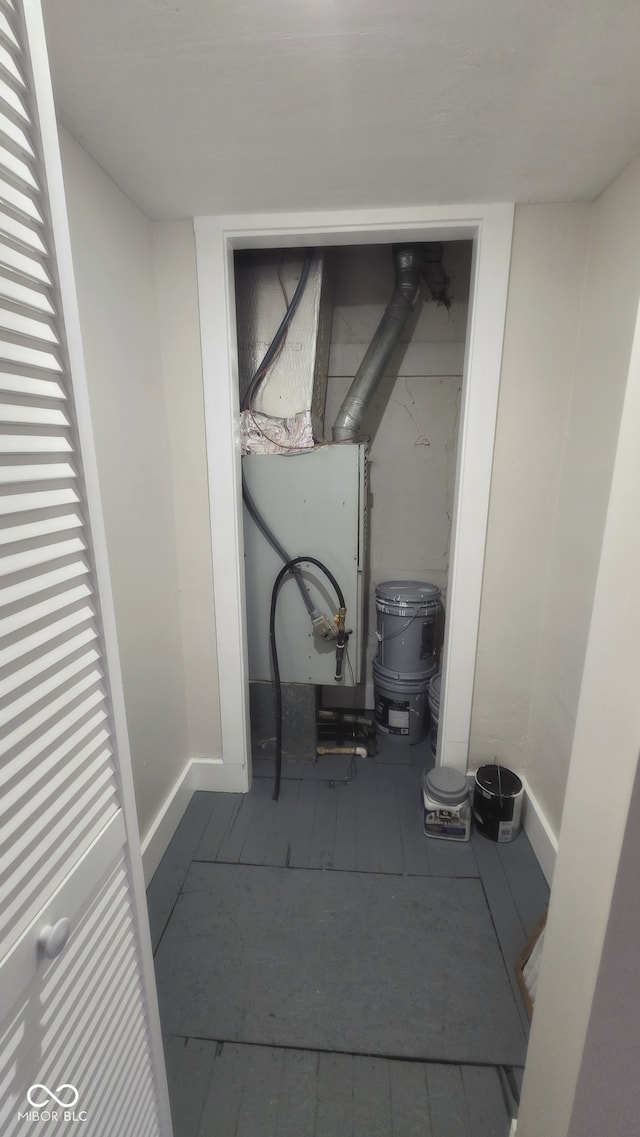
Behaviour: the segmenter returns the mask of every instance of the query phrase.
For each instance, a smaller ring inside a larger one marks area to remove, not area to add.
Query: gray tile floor
[[[548,889],[524,832],[512,844],[499,846],[474,834],[469,845],[427,840],[420,830],[420,774],[428,760],[425,747],[386,747],[373,759],[325,758],[316,765],[288,762],[284,770],[281,799],[275,810],[271,801],[273,766],[268,760],[255,761],[253,790],[247,795],[196,793],[147,891],[154,952],[163,938],[191,865],[198,861],[336,872],[477,878],[481,883],[522,1025],[528,1028],[512,964],[548,903]],[[414,1137],[506,1137],[517,1106],[522,1069],[511,1067],[433,1062],[258,1045],[221,1038],[189,1038],[166,1034],[165,1046],[176,1137],[360,1137]]]

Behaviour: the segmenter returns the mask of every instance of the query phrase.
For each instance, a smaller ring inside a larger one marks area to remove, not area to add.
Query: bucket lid
[[[416,581],[387,581],[377,585],[375,590],[376,598],[389,602],[410,605],[422,604],[439,599],[441,594],[440,589],[432,583]]]
[[[402,672],[386,668],[374,659],[372,663],[373,678],[377,677],[383,682],[414,683],[427,688],[436,665],[435,660],[431,661],[431,665],[426,669],[422,671]]]
[[[483,790],[498,797],[515,797],[522,791],[522,783],[518,775],[506,767],[493,764],[479,767],[475,776],[476,783]]]
[[[440,703],[441,697],[442,674],[439,672],[432,676],[430,683],[430,696],[434,702]]]
[[[455,804],[464,800],[468,793],[466,777],[460,770],[445,766],[436,766],[435,768],[425,771],[423,777],[423,788],[428,795],[436,800],[445,803]]]

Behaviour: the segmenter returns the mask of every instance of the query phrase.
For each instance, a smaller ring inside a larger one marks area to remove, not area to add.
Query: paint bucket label
[[[376,722],[380,729],[386,733],[404,736],[409,735],[410,727],[410,700],[394,700],[378,693],[375,700],[375,716]]]
[[[498,843],[505,843],[509,842],[518,834],[520,827],[522,808],[522,794],[513,799],[512,810],[512,815],[510,819],[504,820],[499,823],[497,839]]]
[[[420,661],[428,659],[435,655],[435,621],[428,621],[424,620],[422,628],[420,655]]]
[[[423,830],[426,836],[450,840],[465,841],[469,840],[471,829],[471,813],[468,799],[461,803],[450,808],[437,803],[423,792],[422,796],[423,806]]]
[[[446,809],[437,809],[430,811],[425,811],[424,820],[424,831],[426,835],[440,837],[465,840],[467,836],[467,826],[461,823],[461,819],[453,815]]]

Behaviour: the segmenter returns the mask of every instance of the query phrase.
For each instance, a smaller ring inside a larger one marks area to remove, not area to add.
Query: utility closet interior
[[[472,241],[235,252],[235,275],[243,481],[246,596],[253,756],[300,761],[321,761],[329,752],[375,754],[376,737],[401,748],[423,740],[431,729],[431,753],[435,757],[457,451],[472,253]]]

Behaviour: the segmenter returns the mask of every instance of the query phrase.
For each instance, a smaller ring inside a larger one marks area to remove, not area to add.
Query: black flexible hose
[[[282,693],[275,632],[275,622],[278,592],[285,575],[301,563],[309,563],[314,565],[322,571],[332,584],[338,598],[340,608],[346,608],[344,595],[336,579],[329,569],[319,560],[311,556],[299,556],[287,562],[279,572],[274,582],[271,597],[269,632],[271,654],[276,692],[276,767],[273,800],[277,801],[279,796],[281,780],[282,758],[282,727],[283,723],[282,704]]]

